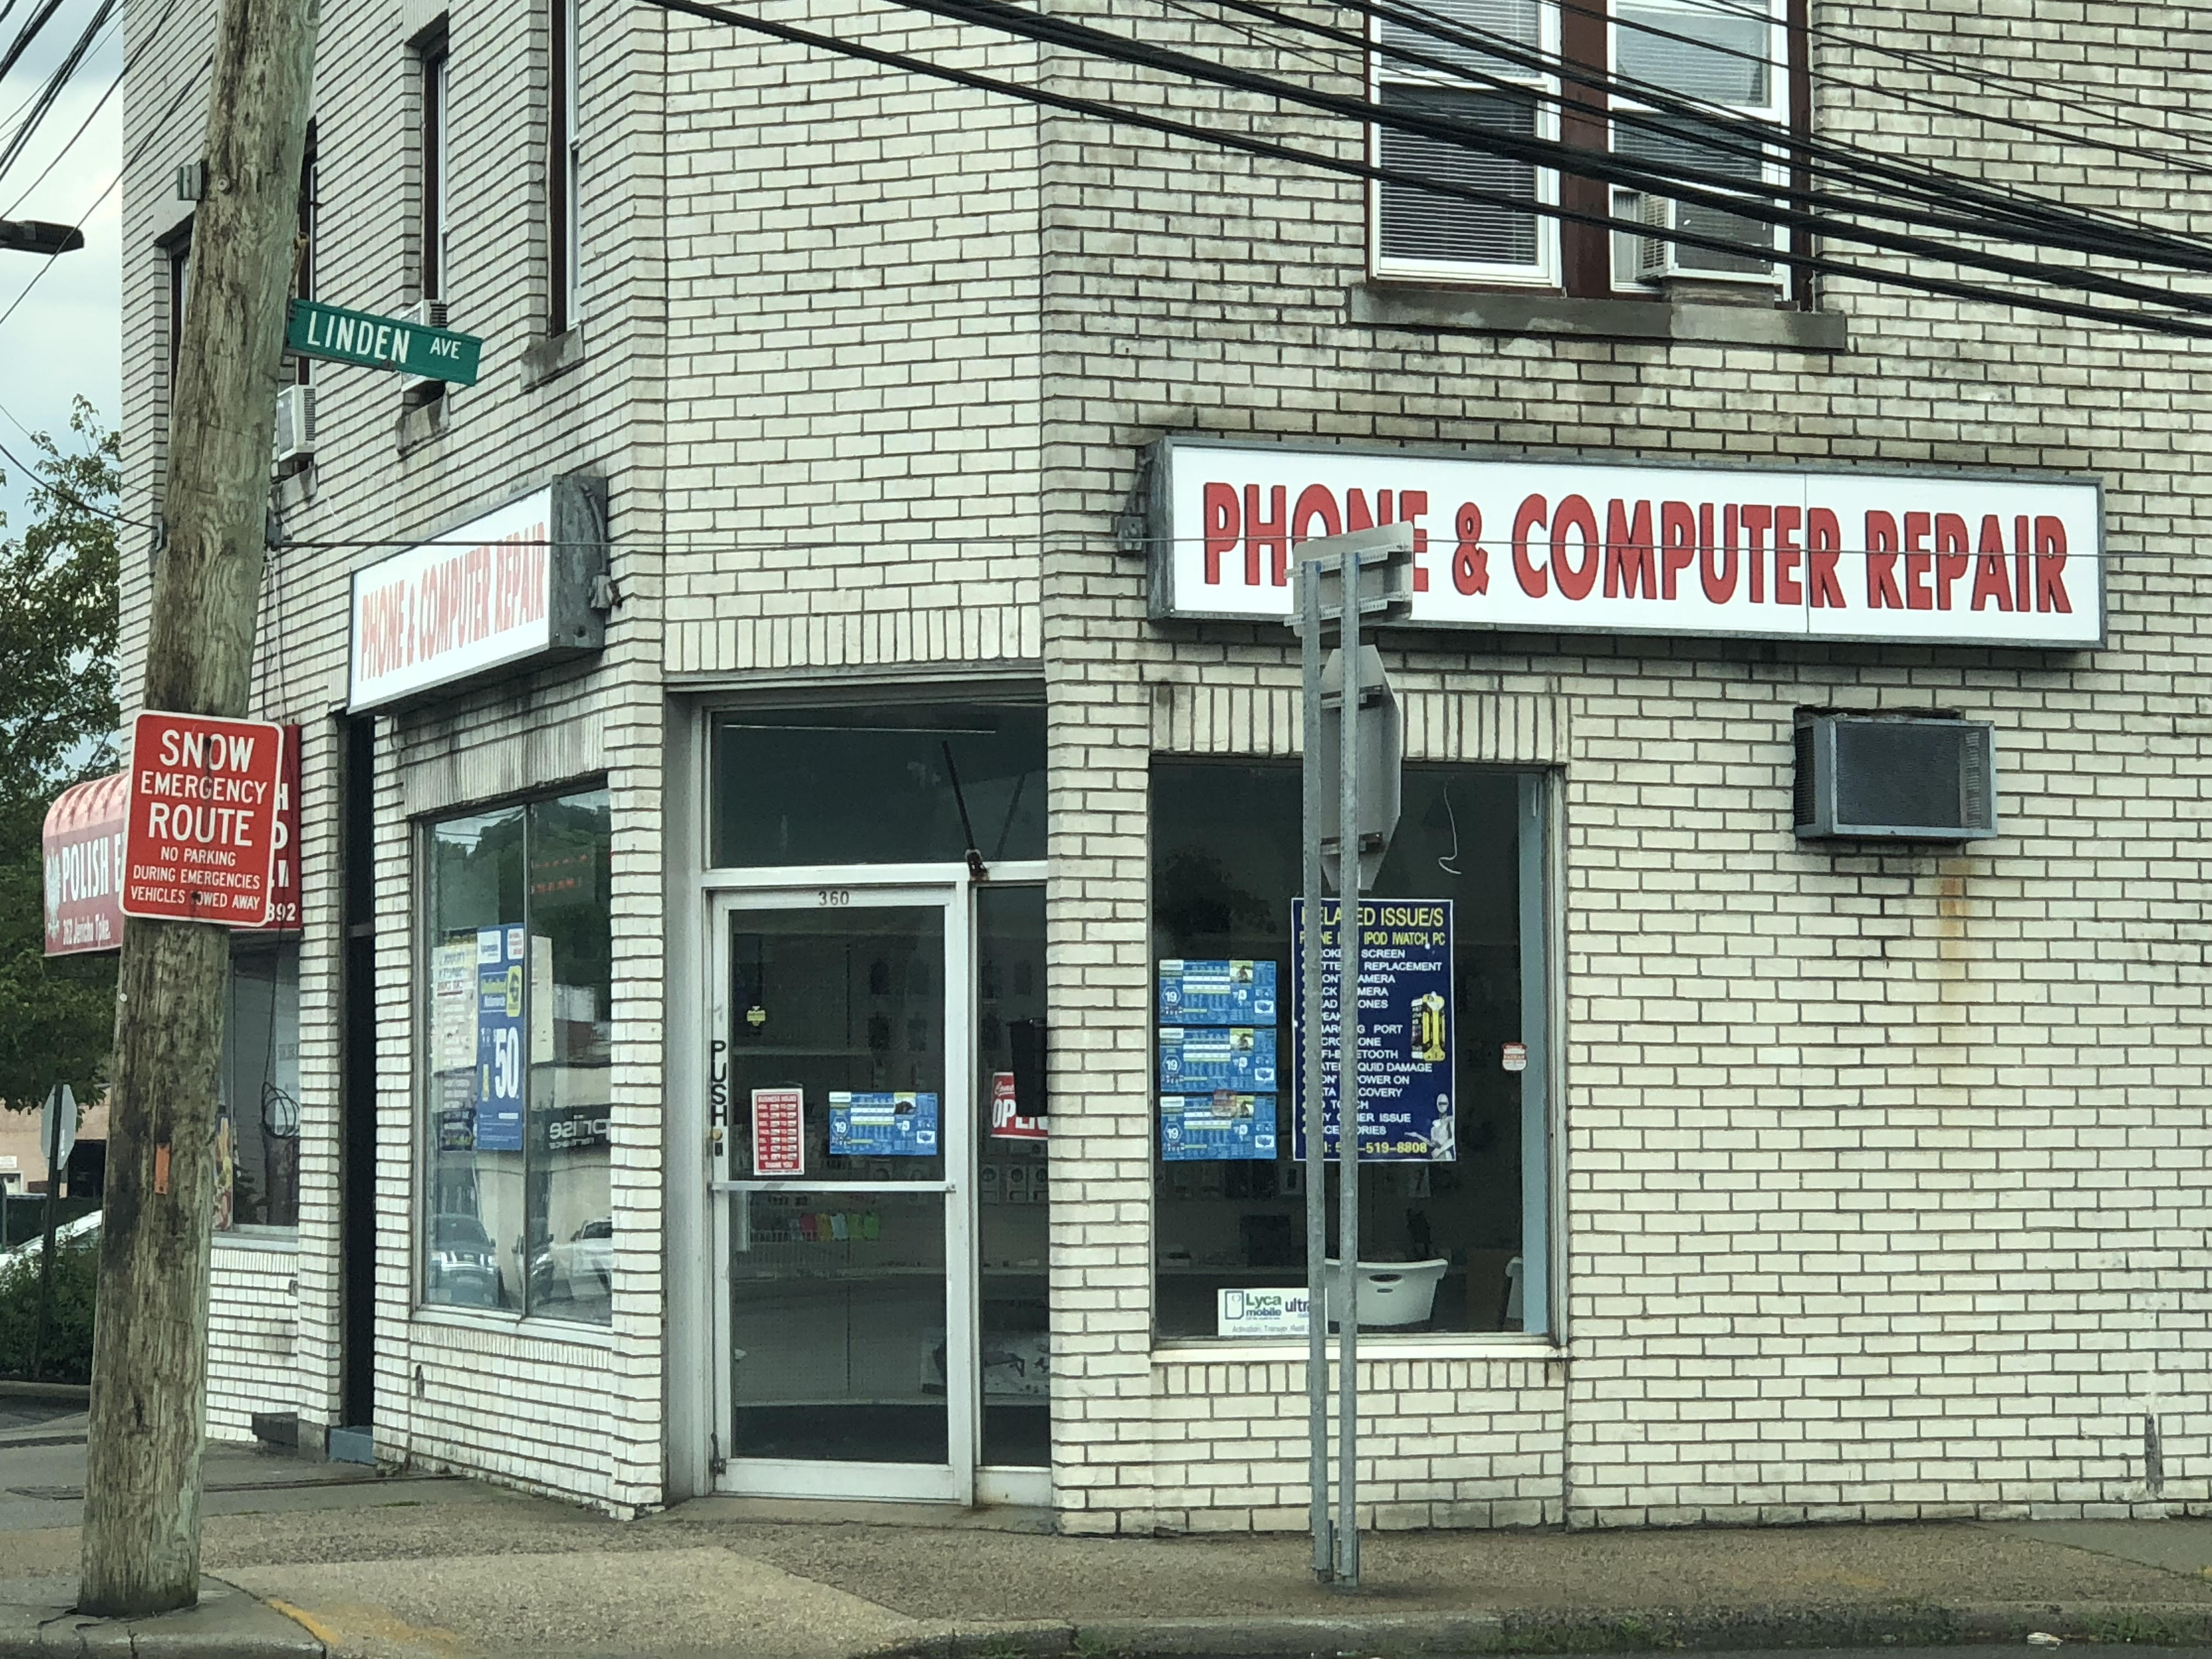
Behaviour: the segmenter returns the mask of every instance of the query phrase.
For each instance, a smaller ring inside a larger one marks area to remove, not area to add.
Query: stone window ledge
[[[526,387],[534,388],[573,369],[583,362],[585,341],[580,325],[576,325],[558,335],[541,337],[531,343],[524,350],[522,361],[523,376]]]
[[[1366,283],[1346,290],[1348,320],[1370,326],[1500,335],[1522,335],[1672,343],[1758,346],[1808,352],[1838,352],[1848,347],[1847,322],[1841,313],[1682,300],[1590,299],[1560,295]]]
[[[448,422],[447,394],[439,393],[423,401],[406,405],[396,422],[398,453],[403,458],[443,435]]]

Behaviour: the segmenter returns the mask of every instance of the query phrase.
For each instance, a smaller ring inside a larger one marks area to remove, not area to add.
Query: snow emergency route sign
[[[273,897],[283,729],[273,723],[151,711],[137,715],[132,742],[121,908],[125,915],[253,928],[266,926]]]

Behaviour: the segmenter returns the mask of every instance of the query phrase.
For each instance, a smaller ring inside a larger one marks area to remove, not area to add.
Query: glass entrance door
[[[973,968],[963,887],[814,887],[726,896],[714,902],[715,976],[710,1078],[726,1340],[719,1340],[718,1442],[726,1489],[780,1495],[901,1497],[971,1502],[976,1460],[975,1246],[967,1172],[974,1166]]]

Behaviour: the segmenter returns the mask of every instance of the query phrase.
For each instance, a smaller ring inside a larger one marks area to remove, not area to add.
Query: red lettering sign
[[[279,836],[276,826],[284,743],[283,728],[274,724],[149,710],[136,718],[131,760],[121,903],[125,915],[258,928],[270,922]]]
[[[1047,1120],[1040,1116],[1026,1116],[1020,1114],[1014,1073],[1001,1072],[993,1074],[993,1112],[990,1133],[992,1138],[1041,1141],[1048,1139]]]

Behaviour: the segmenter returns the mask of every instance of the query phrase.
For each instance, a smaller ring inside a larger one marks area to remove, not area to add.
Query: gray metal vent
[[[1948,841],[1988,838],[1996,835],[1993,726],[1987,723],[1940,718],[1809,714],[1800,714],[1796,734],[1796,833],[1802,837]]]

